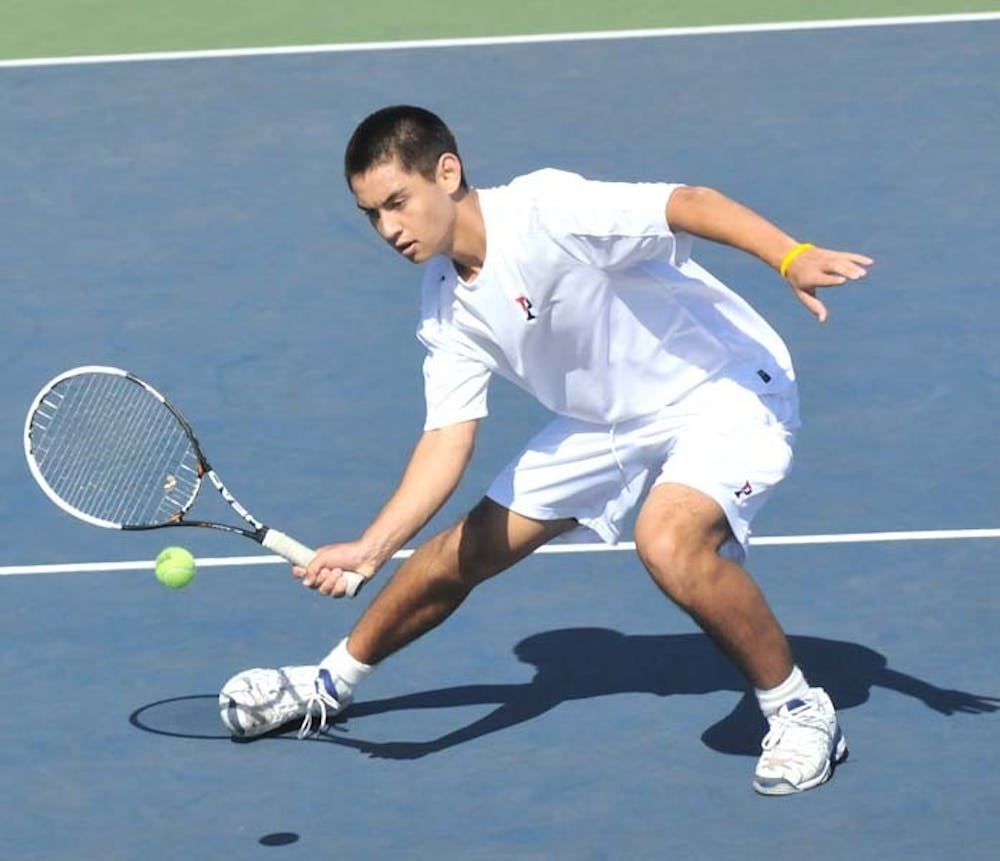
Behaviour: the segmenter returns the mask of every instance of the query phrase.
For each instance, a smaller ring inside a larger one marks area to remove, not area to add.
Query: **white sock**
[[[374,666],[362,663],[354,658],[347,649],[347,638],[344,638],[326,657],[321,660],[319,666],[324,683],[330,693],[336,697],[340,702],[345,704],[353,699],[355,687],[362,681],[374,670]],[[328,677],[324,677],[323,670],[327,671]],[[331,684],[334,689],[330,690]]]
[[[790,676],[782,683],[776,687],[767,690],[755,689],[755,693],[762,712],[767,719],[772,716],[786,703],[796,698],[801,699],[809,692],[809,686],[799,667],[794,666]]]

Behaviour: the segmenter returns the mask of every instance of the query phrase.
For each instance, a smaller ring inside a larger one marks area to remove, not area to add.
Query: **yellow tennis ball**
[[[194,578],[196,571],[196,564],[193,556],[186,548],[174,546],[163,549],[156,559],[155,573],[158,580],[167,587],[177,589],[187,586]]]

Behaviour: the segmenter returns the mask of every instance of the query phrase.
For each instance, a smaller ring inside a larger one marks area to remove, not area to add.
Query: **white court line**
[[[1000,538],[1000,529],[965,529],[961,530],[938,530],[776,536],[751,538],[752,546],[781,546],[943,540]],[[50,564],[15,566],[0,566],[0,576],[70,573],[151,570],[155,567],[154,561],[142,560],[115,562]],[[560,554],[629,551],[636,549],[634,542],[622,542],[616,545],[593,543],[564,544],[556,543],[541,547],[534,553],[547,554]],[[274,555],[257,555],[240,557],[214,557],[197,559],[199,568],[222,567],[240,567],[273,564],[289,564],[282,557]],[[412,548],[396,552],[393,559],[403,559],[413,554]]]
[[[28,67],[288,55],[529,44],[708,35],[758,33],[1000,21],[999,12],[814,20],[728,25],[483,37],[346,43],[269,47],[17,59],[0,61],[0,69]],[[1000,529],[978,529],[760,537],[750,539],[753,546],[772,546],[984,538],[1000,538]],[[75,563],[48,565],[0,566],[0,576],[32,574],[149,570],[155,566],[149,559],[123,562]],[[555,544],[539,548],[538,553],[577,553],[634,550],[634,542],[623,542],[616,545],[592,544]],[[205,558],[198,560],[199,567],[223,567],[286,563],[280,556],[258,555],[247,557]],[[407,558],[413,550],[401,550],[392,558]]]
[[[0,69],[28,67],[290,55],[509,45],[708,35],[757,33],[984,22],[1000,20],[999,12],[814,20],[728,25],[483,37],[346,43],[187,51],[157,52],[0,60]],[[984,538],[1000,538],[1000,529],[978,529],[760,537],[751,539],[753,546],[772,546]],[[153,569],[154,563],[150,559],[138,561],[17,566],[0,566],[0,576],[31,574],[94,572]],[[537,553],[574,553],[634,550],[634,542],[623,542],[616,545],[592,544],[555,544],[540,548]],[[247,557],[205,558],[198,560],[199,567],[223,567],[286,563],[280,556],[259,555]],[[392,558],[407,558],[413,550],[401,550]]]
[[[496,37],[483,37],[365,42],[201,50],[29,58],[0,61],[0,69],[112,63],[255,57],[267,56],[463,47],[492,46],[709,35],[777,32],[981,22],[1000,20],[1000,12],[983,12],[934,15],[835,19],[726,25],[519,35]]]

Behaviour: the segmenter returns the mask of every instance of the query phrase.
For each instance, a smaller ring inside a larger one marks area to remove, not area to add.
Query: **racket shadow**
[[[263,736],[243,739],[231,737],[227,729],[222,726],[219,715],[218,694],[194,694],[159,700],[139,707],[129,715],[128,721],[135,728],[151,734],[169,737],[233,742],[239,744],[247,744],[262,738],[296,740],[300,722],[296,720]],[[347,718],[330,723],[335,726]]]
[[[229,734],[221,724],[218,714],[218,694],[198,694],[165,699],[144,705],[132,712],[128,719],[130,724],[137,729],[157,735],[179,738],[217,740],[229,739]]]
[[[314,740],[351,748],[373,757],[404,760],[426,756],[535,719],[563,703],[619,694],[642,693],[663,697],[728,692],[741,695],[735,707],[700,735],[705,746],[725,754],[756,756],[766,727],[753,695],[740,674],[705,635],[628,635],[604,628],[573,628],[543,632],[524,639],[514,647],[514,656],[537,670],[530,681],[517,684],[479,684],[458,686],[353,703],[344,719]],[[866,703],[874,686],[904,694],[943,715],[989,713],[1000,710],[1000,699],[941,687],[891,668],[885,655],[857,643],[799,636],[789,638],[795,658],[813,685],[826,688],[840,712]],[[337,731],[341,724],[392,712],[453,709],[472,706],[495,707],[483,717],[430,741],[367,741]],[[165,736],[219,740],[229,738],[219,720],[216,694],[170,698],[144,705],[128,718],[137,729]],[[265,737],[296,739],[291,725]]]

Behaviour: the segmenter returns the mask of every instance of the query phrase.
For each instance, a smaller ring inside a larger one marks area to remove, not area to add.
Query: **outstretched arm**
[[[339,597],[345,594],[347,584],[342,575],[344,570],[353,570],[369,579],[411,538],[425,525],[450,496],[457,486],[473,452],[478,421],[468,421],[423,433],[412,454],[398,488],[358,541],[321,547],[306,569],[293,568],[293,572],[307,586],[315,588],[323,594]]]
[[[873,680],[874,684],[917,698],[923,702],[930,708],[942,714],[949,715],[957,713],[972,714],[992,713],[1000,710],[1000,698],[952,689],[942,689],[930,683],[889,668],[884,668]]]
[[[671,230],[685,232],[739,249],[755,256],[782,273],[803,305],[823,323],[827,318],[827,308],[816,296],[817,288],[838,286],[864,277],[873,260],[864,255],[812,246],[805,247],[778,227],[750,209],[712,189],[703,187],[679,187],[671,195],[666,206],[666,218]]]

